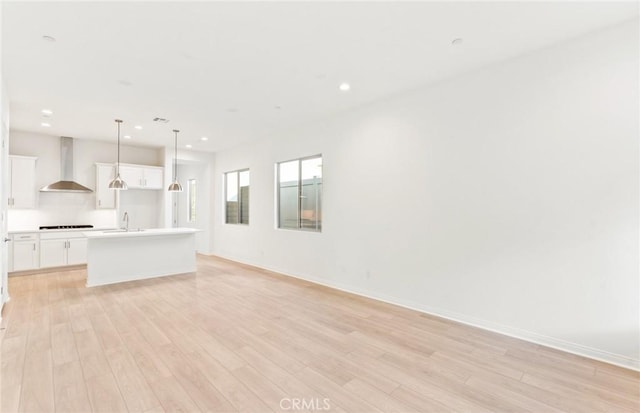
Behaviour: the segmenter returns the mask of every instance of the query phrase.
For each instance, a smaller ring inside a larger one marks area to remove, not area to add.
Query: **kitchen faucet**
[[[126,222],[126,226],[123,228],[127,231],[129,231],[129,219],[128,212],[125,211],[122,220],[124,222]]]

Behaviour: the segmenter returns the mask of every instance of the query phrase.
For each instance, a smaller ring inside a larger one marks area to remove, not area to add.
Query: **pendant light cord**
[[[175,134],[175,150],[174,155],[174,182],[178,181],[177,180],[177,135],[179,131],[180,130],[173,130],[173,131]]]
[[[116,120],[117,124],[117,131],[118,135],[117,144],[117,161],[116,176],[119,176],[119,170],[120,150],[120,125],[122,122],[122,120],[117,120],[119,119]]]

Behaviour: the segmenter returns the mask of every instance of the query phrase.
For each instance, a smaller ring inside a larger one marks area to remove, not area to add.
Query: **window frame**
[[[187,223],[197,223],[197,199],[194,199],[192,205],[192,191],[191,182],[193,182],[193,191],[197,198],[197,180],[194,178],[187,180]],[[193,211],[193,217],[192,214],[192,209]]]
[[[311,159],[320,158],[322,161],[322,171],[324,168],[324,164],[323,153],[313,155],[276,162],[275,166],[276,170],[276,229],[281,230],[301,231],[315,233],[322,233],[322,224],[319,229],[302,227],[302,210],[301,212],[302,204],[302,189],[303,185],[302,172],[302,165],[303,161]],[[286,163],[293,161],[298,161],[298,179],[297,212],[297,228],[285,227],[281,227],[280,200],[280,165]],[[322,180],[324,185],[324,174],[322,174]]]
[[[241,211],[242,211],[241,207],[240,174],[243,172],[249,172],[249,180],[251,180],[250,175],[250,168],[244,168],[242,169],[232,170],[223,173],[224,191],[223,206],[224,204],[224,213],[223,220],[224,224],[235,225],[250,225],[251,218],[248,223],[241,222],[242,216]],[[237,191],[238,205],[237,222],[228,222],[227,215],[227,205],[228,175],[228,174],[237,173],[237,184],[236,189]],[[249,218],[250,216],[250,206],[248,205],[245,207],[249,208]],[[249,188],[251,187],[251,183],[248,184]]]

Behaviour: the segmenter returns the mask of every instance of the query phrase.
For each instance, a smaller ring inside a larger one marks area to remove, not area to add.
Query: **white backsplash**
[[[119,213],[118,219],[121,220],[125,210],[129,216],[129,228],[141,228],[145,229],[161,227],[159,205],[162,205],[162,198],[163,192],[155,190],[129,190],[120,192]],[[118,224],[123,224],[120,220]]]
[[[101,210],[95,209],[95,194],[89,193],[40,192],[38,196],[38,209],[8,210],[8,230],[12,231],[38,229],[39,226],[50,225],[73,225],[88,224],[98,228],[117,227],[117,221],[116,210]]]

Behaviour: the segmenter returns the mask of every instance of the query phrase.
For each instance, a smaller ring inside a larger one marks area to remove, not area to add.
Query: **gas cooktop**
[[[56,226],[40,226],[39,229],[42,230],[46,230],[65,229],[78,229],[93,228],[93,225],[58,225]]]

